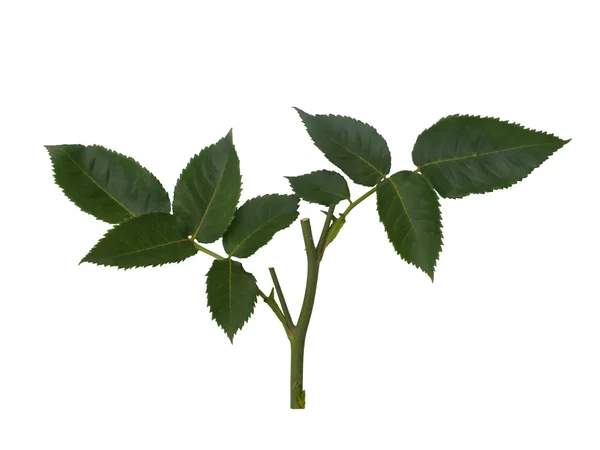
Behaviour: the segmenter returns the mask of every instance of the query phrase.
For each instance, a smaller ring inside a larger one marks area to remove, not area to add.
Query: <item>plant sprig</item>
[[[252,198],[240,206],[241,184],[240,164],[231,130],[221,139],[193,156],[176,182],[172,206],[168,194],[155,176],[133,159],[100,146],[68,145],[47,146],[51,158],[56,183],[80,209],[113,226],[81,261],[126,269],[180,262],[199,252],[214,258],[206,280],[207,303],[213,318],[231,340],[252,315],[258,298],[262,298],[282,324],[291,346],[290,407],[305,408],[306,395],[303,386],[304,344],[316,296],[319,271],[325,252],[345,225],[350,213],[369,196],[376,195],[378,215],[390,242],[401,258],[425,272],[433,280],[437,262],[442,248],[442,221],[439,198],[460,198],[510,187],[527,176],[567,142],[552,135],[493,118],[454,114],[443,118],[419,135],[411,152],[415,170],[402,170],[391,174],[391,154],[385,140],[374,127],[349,117],[329,115],[312,115],[296,108],[312,141],[328,160],[345,174],[326,169],[288,177],[293,194],[270,194]],[[240,260],[252,256],[297,219],[300,200],[325,206],[323,227],[316,241],[308,217],[300,221],[307,260],[307,276],[303,301],[297,323],[293,320],[275,269],[269,268],[272,284],[268,295],[258,287],[255,277],[245,270]],[[355,183],[370,188],[353,201],[345,175]],[[203,246],[221,239],[225,256]],[[343,201],[348,201],[346,208],[336,216],[335,210]]]

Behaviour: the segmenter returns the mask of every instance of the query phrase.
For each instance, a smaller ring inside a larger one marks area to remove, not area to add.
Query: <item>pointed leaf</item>
[[[168,194],[155,176],[133,159],[100,146],[67,145],[47,146],[53,166],[55,182],[60,186],[67,197],[83,211],[109,223],[114,223],[152,211],[170,212],[170,202]]]
[[[373,186],[389,173],[391,162],[391,157],[386,141],[372,126],[351,118],[343,116],[325,115],[311,115],[295,107],[305,125],[308,132],[314,143],[325,155],[330,161],[338,167],[356,183],[367,186]]]
[[[380,218],[390,240],[397,252],[404,260],[418,267],[428,274],[433,281],[435,265],[441,249],[442,242],[441,217],[437,195],[425,178],[416,172],[406,171],[400,171],[380,183],[377,187],[377,206]]]
[[[179,262],[195,254],[197,251],[193,243],[187,237],[184,224],[175,217],[167,213],[157,212],[152,212],[125,221],[117,225],[107,232],[103,237],[82,260],[82,262],[91,262],[99,265],[114,266],[125,269],[136,267],[155,266],[167,263]]]
[[[275,233],[291,225],[298,216],[298,208],[299,198],[293,195],[285,195],[273,194],[254,198],[246,202],[236,211],[233,221],[223,237],[223,245],[225,250],[229,255],[243,258],[250,256],[271,240]]]
[[[493,118],[462,115],[453,115],[442,119],[424,132],[417,139],[412,153],[413,161],[420,171],[431,183],[441,196],[449,198],[458,198],[477,193],[482,193],[509,187],[524,178],[540,165],[554,152],[568,142],[547,133],[526,129],[520,125]]]
[[[227,135],[216,143],[204,149],[192,158],[181,174],[177,182],[174,193],[173,208],[174,214],[181,218],[187,226],[188,233],[194,238],[201,242],[206,243],[214,242],[221,237],[231,222],[240,196],[241,188],[241,181],[239,161],[232,139],[231,130]]]
[[[292,188],[299,197],[308,202],[329,206],[335,205],[341,201],[350,199],[350,192],[346,181],[343,176],[333,171],[322,170],[309,173],[304,175],[292,177],[286,177],[289,181]]]
[[[215,260],[207,274],[206,280],[208,304],[213,318],[224,331],[232,342],[236,332],[242,328],[253,312],[258,294],[258,289],[254,276],[245,271],[241,263],[229,259],[224,260]]]

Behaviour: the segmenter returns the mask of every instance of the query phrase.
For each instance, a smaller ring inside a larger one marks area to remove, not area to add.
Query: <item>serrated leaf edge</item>
[[[340,118],[349,119],[371,128],[380,136],[381,136],[389,150],[387,143],[381,134],[374,126],[355,118],[343,115],[323,114],[317,114],[313,115],[306,112],[297,107],[293,107],[298,113],[307,132],[311,140],[316,147],[319,148],[312,137],[303,119],[302,114],[312,117],[317,117]],[[327,138],[331,140],[352,155],[365,163],[384,179],[389,172],[385,173],[378,169],[371,163],[355,153],[326,133],[324,133]],[[355,183],[365,185],[365,184],[357,182],[348,175]],[[373,186],[378,183],[375,183],[367,186]],[[325,155],[328,160],[330,159]]]
[[[379,212],[379,207],[380,203],[377,195],[376,200],[379,220],[382,224],[387,238],[394,250],[404,261],[422,271],[428,275],[433,283],[435,272],[443,246],[443,242],[444,238],[443,233],[443,225],[441,219],[441,206],[439,202],[439,198],[437,192],[433,187],[427,178],[423,176],[423,178],[427,181],[435,195],[437,208],[439,212],[440,245],[433,263],[430,273],[423,268],[418,266],[413,262],[405,258],[396,247],[394,243],[390,238],[386,228],[381,219],[381,215]],[[413,232],[417,236],[417,235],[409,215],[404,205],[404,201],[398,191],[396,185],[392,182],[393,185],[400,199],[405,212],[409,218]],[[391,181],[389,177],[388,176],[377,185],[387,182],[385,181]],[[420,241],[417,237],[418,242],[420,243]]]
[[[551,133],[544,131],[526,127],[521,124],[516,122],[512,122],[491,116],[485,116],[465,114],[452,114],[442,118],[421,132],[418,136],[415,145],[421,135],[427,132],[444,120],[453,117],[465,117],[477,119],[488,119],[497,121],[504,124],[517,126],[523,130],[541,134],[547,137],[558,139],[559,143],[529,144],[527,146],[504,149],[453,159],[449,159],[436,161],[419,166],[415,165],[419,172],[421,168],[441,162],[446,162],[477,157],[484,156],[498,152],[513,150],[529,146],[548,145],[560,145],[545,157],[537,167],[538,168],[557,151],[571,141],[571,139],[565,140]],[[472,192],[459,196],[443,196],[443,198],[454,199],[459,199],[471,195],[479,195],[507,189],[522,181],[530,175],[533,171],[523,176],[504,186]],[[422,174],[432,187],[433,185],[425,174]],[[439,191],[434,188],[435,192]]]
[[[223,137],[214,143],[207,146],[203,148],[197,153],[190,158],[187,163],[181,171],[175,185],[174,189],[173,200],[175,200],[175,191],[182,177],[184,172],[192,162],[194,160],[199,157],[201,152],[209,148],[216,146],[220,141],[224,140],[229,139],[233,146],[235,151],[235,146],[233,143],[233,129],[231,128],[227,134]],[[198,232],[202,223],[202,221],[206,215],[206,211],[207,212],[214,197],[213,195],[199,224],[195,231],[195,234],[192,235],[192,239],[194,239]],[[243,178],[240,171],[240,194],[237,199],[236,203],[239,203],[239,199],[241,195],[243,183]],[[233,215],[232,217],[222,234],[223,236],[231,224],[233,220]],[[215,192],[218,187],[222,178],[223,174],[221,173]],[[233,151],[239,163],[239,158],[237,152]]]
[[[61,151],[65,151],[56,149],[55,147],[72,146],[77,145],[85,148],[92,147],[98,147],[110,153],[118,155],[127,159],[136,164],[158,183],[158,184],[167,196],[169,203],[169,210],[171,211],[172,204],[168,193],[158,178],[153,173],[134,158],[100,145],[96,144],[87,145],[79,144],[61,144],[57,145],[44,145],[50,156],[52,155],[52,152]],[[51,163],[54,182],[55,185],[58,186],[68,200],[75,205],[78,209],[100,221],[105,223],[109,223],[89,212],[84,210],[72,200],[63,187],[56,181],[57,174],[55,165],[51,157]],[[80,170],[95,184],[112,199],[130,214],[132,218],[137,216],[123,204],[117,200],[107,191],[103,188],[86,172],[76,163],[68,152],[67,155]],[[111,224],[122,223],[120,222],[115,222]]]
[[[135,265],[126,267],[121,265],[106,264],[87,259],[90,254],[103,242],[114,229],[136,218],[151,214],[169,214],[162,212],[155,212],[157,211],[143,214],[129,218],[115,225],[105,232],[101,238],[97,242],[80,261],[78,265],[80,265],[85,262],[104,267],[115,267],[118,269],[126,270],[135,268],[156,267],[174,263],[178,264],[199,252],[194,245],[195,253],[177,261],[146,265]],[[188,241],[193,245],[193,241],[187,237],[180,240],[167,243],[134,252],[131,252],[127,254],[115,255],[118,256],[126,256],[130,254],[138,253],[156,248]]]
[[[205,283],[206,286],[205,291],[207,298],[207,305],[211,314],[211,319],[216,323],[218,327],[222,329],[230,340],[231,344],[233,344],[233,339],[237,333],[239,331],[247,324],[249,320],[253,315],[256,309],[257,300],[258,296],[258,286],[256,283],[256,279],[252,273],[246,271],[241,263],[242,269],[254,279],[257,289],[257,293],[254,300],[251,312],[245,320],[241,324],[231,335],[229,333],[222,325],[218,323],[215,317],[214,312],[208,300],[208,283]],[[232,272],[231,267],[231,262],[234,261],[230,258],[225,259],[229,262],[229,286],[231,286],[231,276]],[[208,280],[208,276],[210,272],[213,269],[214,261],[206,275],[206,279]],[[231,288],[228,290],[229,296],[230,310],[231,308]],[[229,316],[230,320],[231,320],[231,315]]]
[[[296,179],[301,178],[307,176],[325,172],[330,174],[334,174],[340,176],[346,183],[346,187],[348,188],[346,180],[342,175],[335,171],[329,170],[317,170],[305,174],[294,176],[285,176],[289,183],[291,188],[295,192],[297,196],[306,201],[310,203],[314,203],[319,204],[323,206],[333,206],[329,204],[320,203],[316,202],[311,202],[307,200],[297,193],[292,184],[292,179]],[[340,201],[346,200],[350,201],[350,192],[347,198],[339,193],[328,191],[319,187],[318,186],[318,190],[325,193],[333,195],[340,198]]]
[[[283,194],[268,194],[266,195],[254,197],[246,201],[240,208],[241,208],[245,205],[252,200],[260,198],[273,197],[293,197],[297,200],[296,203],[297,207],[296,210],[296,214],[293,220],[285,227],[278,230],[275,234],[280,231],[288,227],[298,218],[299,214],[298,210],[299,202],[299,197],[295,195]],[[278,212],[275,216],[271,217],[268,221],[262,224],[259,228],[255,230],[250,234],[243,240],[227,255],[230,257],[234,256],[242,258],[239,256],[235,255],[235,253],[239,247],[265,226],[273,220],[277,218],[282,212]],[[266,241],[261,248],[268,244],[274,237],[274,235]],[[246,257],[252,256],[251,254]]]

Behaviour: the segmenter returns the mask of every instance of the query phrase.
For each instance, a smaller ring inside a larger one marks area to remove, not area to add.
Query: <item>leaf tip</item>
[[[297,107],[293,107],[294,110],[298,113],[302,120],[303,120],[307,117],[308,117],[312,116],[301,109]]]

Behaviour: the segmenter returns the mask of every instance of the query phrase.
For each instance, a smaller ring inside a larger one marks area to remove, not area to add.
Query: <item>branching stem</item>
[[[328,234],[333,217],[335,208],[335,205],[329,207],[320,237],[316,249],[317,254],[319,261],[321,260],[324,252]]]
[[[293,339],[292,333],[291,333],[293,325],[290,325],[291,321],[291,317],[289,322],[275,301],[273,296],[267,296],[263,291],[259,289],[259,295],[265,302],[273,311],[282,324],[287,334],[288,338]],[[223,260],[228,259],[202,246],[195,241],[192,241],[196,249],[218,260]],[[287,310],[287,304],[286,307]],[[289,316],[289,310],[288,313]]]
[[[265,302],[273,311],[279,320],[282,324],[287,335],[291,342],[295,339],[292,333],[292,329],[289,326],[284,315],[279,307],[276,302],[273,295],[267,296],[263,291],[259,289],[259,295]]]
[[[284,316],[288,326],[291,330],[294,326],[294,324],[289,311],[282,289],[275,270],[272,266],[269,270],[273,283],[276,292],[279,299]]]
[[[306,283],[303,301],[297,324],[294,324],[279,281],[274,268],[269,268],[274,287],[270,295],[266,295],[263,291],[259,289],[259,295],[272,310],[284,328],[290,342],[291,349],[290,402],[291,409],[303,409],[305,405],[305,392],[303,388],[303,374],[304,352],[306,336],[315,301],[320,264],[329,238],[333,230],[332,222],[334,218],[334,212],[335,206],[330,206],[327,212],[326,217],[317,245],[315,245],[309,218],[301,219],[301,225],[307,258],[307,270]],[[353,202],[351,202],[344,212],[340,214],[338,220],[344,220],[353,209],[376,191],[375,186]],[[227,259],[193,241],[196,249],[217,259],[222,260]],[[281,307],[276,303],[274,291],[276,291]]]
[[[359,204],[374,193],[376,192],[376,186],[375,186],[353,202],[351,202],[347,209],[339,216],[345,219],[350,212]]]

